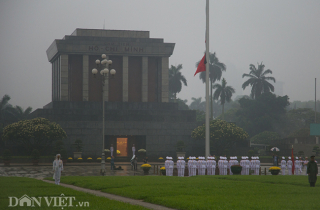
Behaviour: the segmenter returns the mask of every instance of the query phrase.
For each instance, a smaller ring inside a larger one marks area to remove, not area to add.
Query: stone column
[[[165,102],[169,102],[169,80],[168,76],[169,62],[169,58],[167,57],[162,57],[161,73],[162,75],[162,88],[161,92],[162,100],[160,101]]]
[[[128,56],[123,56],[123,102],[128,102]]]
[[[142,102],[148,102],[148,57],[144,57],[146,56],[142,57]]]
[[[83,55],[83,85],[82,89],[83,93],[83,101],[88,101],[89,94],[88,92],[89,90],[88,88],[89,84],[88,86],[89,80],[89,56],[87,55]]]
[[[60,66],[61,72],[61,89],[60,100],[63,101],[67,101],[69,100],[68,87],[68,55],[60,55],[60,62],[61,68]]]

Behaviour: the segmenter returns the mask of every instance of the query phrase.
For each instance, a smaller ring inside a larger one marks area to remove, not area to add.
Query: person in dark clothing
[[[135,157],[133,161],[134,170],[137,170],[137,157]]]
[[[111,156],[111,162],[110,160],[111,166],[111,170],[114,170],[114,156]]]
[[[311,158],[307,165],[307,171],[309,183],[310,183],[310,187],[315,187],[315,184],[317,180],[318,168],[317,164],[314,159],[315,157],[316,156],[311,156]]]

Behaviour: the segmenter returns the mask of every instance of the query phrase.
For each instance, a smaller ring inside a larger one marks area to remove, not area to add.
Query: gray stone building
[[[70,157],[74,150],[72,145],[76,139],[80,139],[84,142],[83,156],[100,157],[102,148],[102,99],[105,99],[105,148],[109,148],[112,143],[114,148],[120,151],[116,159],[130,159],[132,155],[132,144],[136,145],[137,150],[142,148],[147,150],[147,156],[151,159],[156,159],[161,156],[175,156],[176,143],[181,140],[185,142],[187,155],[204,155],[204,142],[196,141],[191,138],[191,132],[197,125],[195,111],[178,109],[178,104],[169,102],[168,94],[169,84],[168,80],[169,58],[173,52],[175,43],[166,43],[161,39],[149,38],[149,31],[109,30],[85,29],[76,29],[71,35],[67,35],[62,39],[55,40],[47,50],[48,61],[52,63],[52,101],[41,109],[37,109],[32,113],[32,117],[44,117],[60,124],[69,137],[64,141]],[[112,68],[116,70],[116,75],[105,80],[105,86],[102,85],[102,76],[98,73],[95,77],[90,71],[96,67],[95,59],[101,59],[101,54],[106,54],[108,59],[112,59]]]

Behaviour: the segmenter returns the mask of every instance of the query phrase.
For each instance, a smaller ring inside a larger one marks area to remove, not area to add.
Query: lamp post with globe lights
[[[101,62],[98,58],[95,62],[97,66],[97,68],[93,68],[92,70],[92,74],[95,76],[98,72],[98,69],[101,68],[100,73],[102,76],[102,121],[102,148],[101,167],[101,172],[100,172],[103,176],[105,173],[105,161],[104,144],[105,130],[104,126],[105,118],[105,106],[104,91],[105,81],[108,80],[109,76],[109,73],[110,73],[112,77],[116,74],[116,72],[113,68],[109,71],[109,69],[112,63],[112,60],[107,60],[107,58],[106,54],[102,54],[101,56],[102,58]],[[108,86],[107,89],[106,91],[108,91]]]

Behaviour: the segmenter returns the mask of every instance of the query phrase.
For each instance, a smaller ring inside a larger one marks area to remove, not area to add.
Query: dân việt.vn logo
[[[89,207],[89,202],[83,202],[79,201],[77,202],[75,197],[73,196],[64,196],[66,195],[62,194],[59,196],[55,196],[35,197],[29,197],[29,196],[25,194],[19,198],[13,196],[9,196],[9,203],[8,207],[24,206],[25,207],[39,207],[43,206],[52,207],[61,207],[63,210],[63,207]]]

